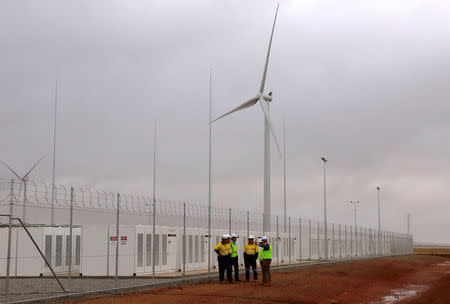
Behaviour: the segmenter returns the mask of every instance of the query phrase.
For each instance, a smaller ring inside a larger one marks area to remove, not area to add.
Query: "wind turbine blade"
[[[268,48],[265,64],[264,68],[263,73],[261,84],[259,91],[262,95],[264,90],[266,78],[268,65],[270,55],[271,47],[274,31],[275,26],[276,22],[279,5],[278,3],[276,10],[276,12],[274,20]]]
[[[252,106],[257,103],[257,102],[259,98],[260,97],[256,96],[245,102],[239,106],[228,112],[222,115],[210,122],[211,123],[212,123],[228,115],[237,111],[239,111]]]
[[[4,162],[1,160],[0,161],[0,162],[4,164],[21,182],[22,180],[22,178],[11,168]]]
[[[44,157],[43,155],[35,164],[26,174],[27,175],[24,175],[23,179],[27,178],[28,176],[38,164]]]
[[[259,100],[259,104],[260,104],[263,111],[266,119],[268,122],[271,133],[276,145],[281,158],[282,158],[282,156],[281,151],[279,146],[277,137],[271,121],[270,115],[269,111],[267,107],[266,100],[265,102],[262,96],[261,96]]]

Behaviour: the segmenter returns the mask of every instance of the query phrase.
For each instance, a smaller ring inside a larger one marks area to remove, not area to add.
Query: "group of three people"
[[[270,266],[272,258],[272,246],[269,244],[266,236],[262,237],[259,243],[256,243],[253,235],[249,235],[248,240],[244,248],[243,254],[246,277],[246,281],[250,281],[250,268],[252,268],[254,281],[258,282],[257,265],[256,260],[259,259],[261,266],[263,276],[263,280],[262,284],[266,286],[271,286],[271,281]],[[218,256],[219,276],[219,280],[223,283],[225,272],[226,272],[228,282],[232,282],[232,271],[234,267],[235,281],[240,283],[239,274],[239,266],[237,244],[236,245],[237,237],[235,234],[230,235],[222,235],[221,242],[220,241],[214,249]]]

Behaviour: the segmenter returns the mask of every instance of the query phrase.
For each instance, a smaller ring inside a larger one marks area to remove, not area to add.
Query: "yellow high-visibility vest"
[[[230,254],[231,254],[231,247],[229,243],[224,244],[221,242],[219,242],[214,249],[215,250],[219,250],[219,255],[222,256],[226,256]]]
[[[269,243],[269,249],[267,250],[263,250],[263,247],[259,253],[259,260],[267,260],[272,259],[272,247]]]
[[[230,242],[230,246],[231,244],[230,248],[232,249],[231,256],[233,258],[238,256],[237,250],[237,246],[236,243]]]
[[[247,243],[244,248],[244,252],[248,255],[256,255],[258,252],[259,246],[255,243],[251,244]]]

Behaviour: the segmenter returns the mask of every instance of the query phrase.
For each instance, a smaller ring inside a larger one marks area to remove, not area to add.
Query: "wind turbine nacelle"
[[[269,95],[263,95],[263,99],[268,102],[271,102],[272,100],[272,96],[270,92]]]

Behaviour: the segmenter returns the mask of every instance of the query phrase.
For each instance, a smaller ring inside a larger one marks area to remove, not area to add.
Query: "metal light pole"
[[[321,160],[323,161],[324,167],[324,256],[325,260],[328,260],[328,244],[327,225],[327,219],[326,200],[326,164],[328,160],[326,158],[322,157]]]
[[[155,244],[155,227],[156,229],[155,224],[156,215],[155,217],[156,207],[156,194],[155,196],[156,190],[156,129],[157,125],[155,120],[154,137],[154,146],[153,173],[153,224],[153,229],[152,234],[153,244],[152,249],[153,247],[153,256],[152,271],[153,281],[155,278],[155,248],[154,250]],[[157,258],[159,259],[159,255]]]
[[[378,186],[375,188],[377,189],[378,199],[378,253],[381,254],[380,247],[381,249],[381,242],[380,233],[381,229],[380,212],[380,189],[382,189]]]
[[[211,171],[212,163],[212,125],[213,124],[209,123],[209,177],[208,186],[209,184],[208,191],[208,273],[210,273],[211,259],[211,219],[212,197],[212,169]],[[209,122],[211,122],[212,116],[212,68],[210,68],[210,81],[209,115]]]
[[[52,171],[52,193],[51,200],[51,225],[55,225],[55,217],[54,208],[56,193],[55,179],[56,161],[56,137],[57,115],[57,109],[58,87],[58,82],[56,82],[55,92],[54,111],[54,120],[53,141],[53,150]]]
[[[283,164],[284,182],[284,233],[286,233],[287,208],[286,207],[286,148],[285,129],[285,121],[283,121],[283,145],[284,143],[283,152],[284,153],[283,160]]]

